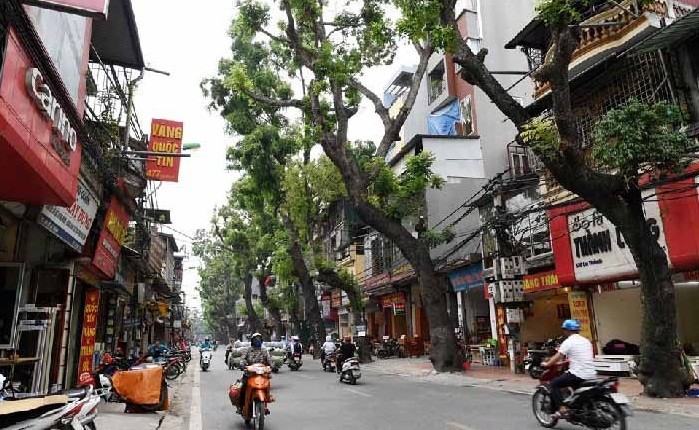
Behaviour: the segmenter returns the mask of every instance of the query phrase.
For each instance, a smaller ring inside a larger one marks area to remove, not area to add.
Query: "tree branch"
[[[398,139],[400,131],[413,107],[416,99],[424,76],[428,65],[429,59],[434,51],[434,47],[428,43],[419,51],[420,59],[417,68],[413,75],[410,88],[404,102],[395,118],[391,122],[390,126],[385,127],[384,134],[377,150],[377,154],[382,157],[386,155],[391,144]]]
[[[375,110],[376,114],[380,117],[384,125],[384,128],[387,129],[390,127],[392,120],[390,117],[389,110],[383,106],[383,102],[377,95],[368,88],[361,83],[356,78],[352,77],[349,81],[349,84],[363,95],[373,103]]]
[[[286,100],[276,99],[272,98],[241,87],[240,90],[246,95],[252,99],[260,103],[268,106],[279,107],[293,107],[301,109],[303,108],[303,100],[293,99]]]

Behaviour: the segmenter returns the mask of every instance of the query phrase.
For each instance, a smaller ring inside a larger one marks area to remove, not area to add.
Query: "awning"
[[[505,45],[505,49],[514,49],[520,46],[530,48],[544,49],[547,41],[550,37],[550,31],[543,22],[537,19],[532,19],[523,29],[519,31],[517,35]]]
[[[107,20],[94,20],[93,25],[91,42],[95,52],[91,51],[90,56],[91,61],[98,61],[97,55],[100,61],[105,64],[120,66],[133,69],[142,70],[145,66],[136,22],[131,0],[111,0]]]
[[[699,35],[699,8],[695,10],[662,29],[644,40],[635,46],[629,49],[628,53],[634,55],[642,54],[682,44],[692,38]]]
[[[99,284],[99,290],[102,292],[112,293],[120,295],[126,297],[130,297],[131,295],[122,283],[114,281],[104,281]]]

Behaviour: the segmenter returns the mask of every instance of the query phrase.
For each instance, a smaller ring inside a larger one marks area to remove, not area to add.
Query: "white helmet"
[[[299,341],[299,336],[292,336],[292,340],[297,341]]]
[[[326,338],[326,342],[330,342],[332,341],[332,337],[329,335],[327,335]]]
[[[258,337],[262,338],[262,334],[258,332],[254,333],[251,337],[251,339],[255,339],[253,338]]]

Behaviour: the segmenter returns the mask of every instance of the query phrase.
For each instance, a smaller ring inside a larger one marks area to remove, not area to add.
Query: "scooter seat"
[[[596,379],[586,380],[578,386],[580,387],[578,388],[585,387],[592,387],[606,381],[606,379],[598,378]]]
[[[84,398],[87,394],[88,392],[87,388],[73,388],[75,389],[71,389],[63,390],[61,393],[69,398],[74,399],[80,399]]]

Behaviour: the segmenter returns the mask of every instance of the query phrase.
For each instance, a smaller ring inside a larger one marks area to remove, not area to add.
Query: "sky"
[[[193,152],[191,158],[182,158],[178,183],[163,182],[156,193],[158,208],[171,210],[172,225],[163,227],[162,231],[174,234],[180,247],[185,246],[187,252],[191,252],[191,240],[197,229],[208,228],[214,208],[226,202],[226,195],[238,173],[226,171],[225,148],[235,143],[236,138],[226,134],[224,121],[218,112],[207,110],[207,102],[199,87],[201,80],[216,75],[219,58],[230,56],[230,39],[227,32],[235,12],[235,0],[132,0],[145,61],[148,67],[169,72],[170,77],[148,72],[138,86],[134,104],[142,128],[148,134],[152,118],[175,120],[184,122],[183,143],[201,143],[201,149]],[[350,125],[350,140],[374,140],[380,137],[383,128],[370,103],[364,102]],[[183,285],[188,307],[201,307],[195,289],[199,281],[195,267],[200,263],[191,254],[185,262]],[[379,93],[397,67],[378,67],[364,75],[363,83]],[[410,50],[401,49],[396,58],[396,64],[410,64],[412,57]]]

